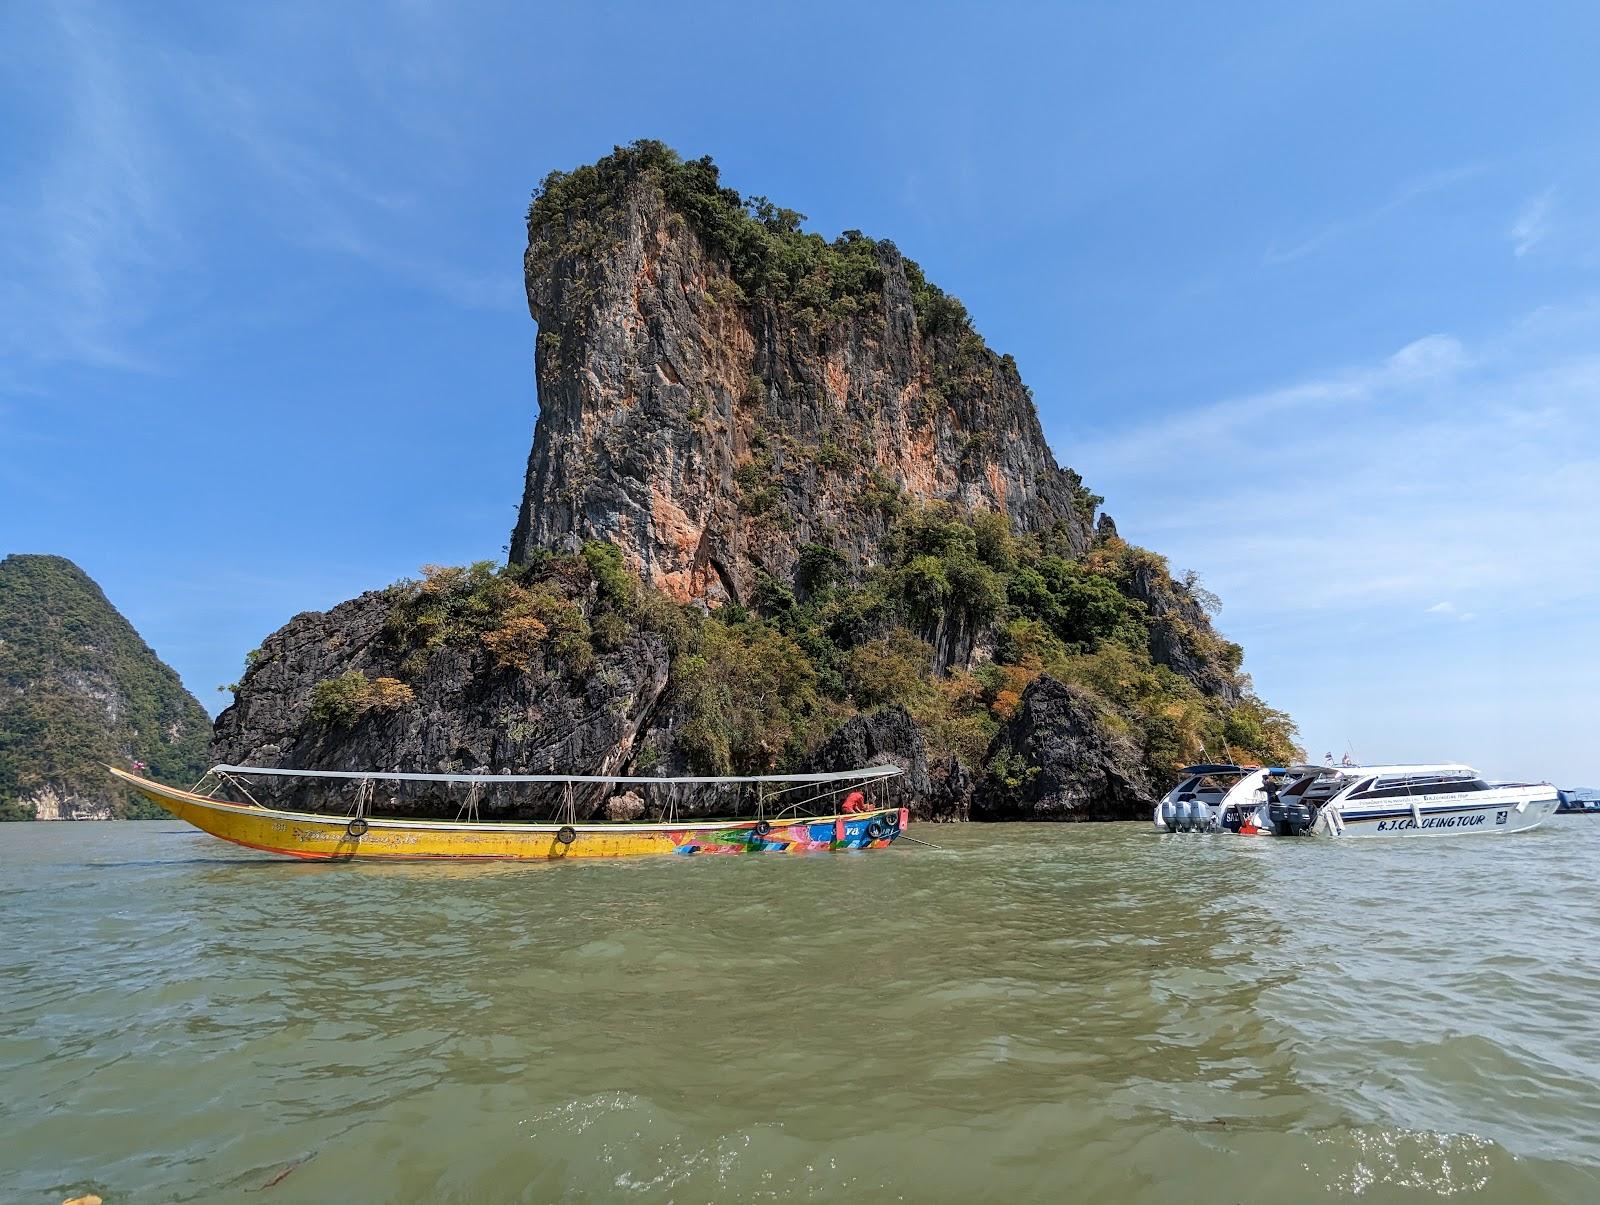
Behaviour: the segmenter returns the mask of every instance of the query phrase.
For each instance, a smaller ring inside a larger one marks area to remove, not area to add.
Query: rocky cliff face
[[[1294,728],[1250,693],[1237,649],[1212,629],[1213,600],[1154,554],[1125,543],[1074,472],[1056,464],[1014,362],[989,350],[960,306],[891,245],[850,231],[830,243],[801,229],[801,215],[724,189],[710,160],[685,162],[658,143],[637,143],[583,169],[548,176],[530,208],[524,272],[537,333],[538,418],[509,565],[441,571],[294,621],[265,641],[216,727],[216,761],[319,768],[648,774],[765,772],[895,761],[907,771],[895,785],[922,819],[1143,817],[1175,764],[1204,755],[1287,756]],[[575,801],[583,816],[654,814],[664,801],[593,795]],[[260,789],[301,807],[348,807],[344,795],[281,780]],[[552,801],[511,794],[477,801],[491,815],[548,816]],[[411,791],[406,807],[454,815],[460,794]],[[679,807],[716,809],[726,800],[682,799]]]
[[[1126,736],[1110,731],[1090,698],[1046,675],[1029,684],[1014,715],[1002,726],[987,754],[988,773],[973,792],[971,818],[983,820],[1110,820],[1148,817],[1157,795],[1136,746]]]
[[[151,775],[188,786],[205,771],[210,721],[203,709],[80,568],[61,557],[17,554],[0,561],[0,818],[101,819],[150,814],[149,805],[114,783],[102,766],[146,762]]]
[[[1075,475],[1058,467],[1013,360],[993,353],[972,329],[960,304],[931,288],[893,245],[850,234],[831,248],[797,230],[798,216],[768,206],[752,219],[697,165],[678,164],[648,145],[625,150],[589,171],[594,179],[554,178],[530,213],[525,272],[530,311],[540,327],[536,356],[540,410],[511,557],[522,562],[540,550],[601,538],[623,548],[628,567],[678,600],[747,601],[761,576],[792,582],[803,547],[816,544],[840,551],[854,570],[874,564],[902,497],[1005,513],[1020,532],[1055,530],[1072,552],[1088,547],[1093,504]]]
[[[521,666],[504,665],[482,640],[446,643],[419,658],[415,644],[396,634],[397,613],[415,598],[404,588],[366,593],[325,613],[303,613],[264,641],[241,682],[236,703],[219,716],[214,733],[218,761],[225,764],[458,773],[626,773],[667,684],[668,655],[660,636],[642,632],[594,658],[581,673],[569,673],[554,649],[544,649]],[[337,811],[353,802],[349,786],[262,778],[249,786],[259,800]],[[480,796],[477,801],[484,816],[541,814],[553,806],[547,792],[518,788]],[[469,800],[464,789],[407,787],[404,803],[417,815],[452,816]],[[328,706],[335,693],[318,685],[344,680],[355,688],[343,705]],[[597,794],[580,799],[586,815],[598,814],[606,798]],[[371,683],[403,684],[387,697],[376,694]]]
[[[902,706],[892,705],[868,714],[855,716],[837,729],[806,759],[804,770],[816,772],[840,772],[867,766],[895,764],[903,775],[886,783],[888,801],[908,804],[920,820],[957,821],[968,819],[972,780],[966,770],[954,756],[930,757],[924,734],[913,716]]]

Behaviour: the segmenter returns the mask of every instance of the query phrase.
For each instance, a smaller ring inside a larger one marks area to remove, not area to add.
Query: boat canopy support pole
[[[230,786],[236,789],[255,807],[262,808],[263,806],[248,790],[244,783],[235,776],[225,772],[218,772],[219,786]]]
[[[474,781],[469,784],[469,788],[466,800],[459,806],[456,820],[462,820],[464,816],[469,822],[475,822],[479,820],[479,802],[481,794],[482,783]]]

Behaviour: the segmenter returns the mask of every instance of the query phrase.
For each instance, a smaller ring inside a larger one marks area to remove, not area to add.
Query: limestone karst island
[[[844,770],[888,759],[904,770],[895,795],[916,819],[1144,819],[1184,765],[1201,760],[1289,762],[1294,726],[1252,693],[1239,649],[1212,626],[1216,599],[1153,552],[1123,541],[1097,495],[1050,451],[1016,361],[989,348],[965,308],[887,240],[848,230],[832,242],[805,230],[802,214],[723,186],[716,165],[647,140],[544,180],[529,209],[524,278],[534,321],[539,412],[508,563],[434,568],[321,613],[304,613],[260,641],[214,728],[212,763],[435,774],[754,775]],[[132,716],[90,678],[60,673],[61,664],[104,661],[81,630],[28,601],[24,557],[4,585],[7,650],[9,679],[71,701],[74,716],[103,715],[92,742],[65,742],[50,724],[9,724],[3,774],[15,809],[79,797],[99,761],[152,760],[159,724]],[[250,787],[256,799],[311,810],[348,806],[323,783],[277,779]],[[544,797],[497,787],[482,801],[487,815],[534,820]],[[615,816],[611,792],[585,790],[574,804],[579,821]],[[408,795],[421,812],[454,815],[460,801],[442,786]],[[124,787],[105,780],[88,814],[119,814]],[[168,779],[186,787],[199,775],[192,755]]]

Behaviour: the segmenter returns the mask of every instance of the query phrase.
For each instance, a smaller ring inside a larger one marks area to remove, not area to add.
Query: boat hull
[[[1558,801],[1553,792],[1546,798],[1533,793],[1517,798],[1502,798],[1482,804],[1467,803],[1439,806],[1419,806],[1417,814],[1404,808],[1363,811],[1345,810],[1336,816],[1323,812],[1312,831],[1317,834],[1345,838],[1356,837],[1450,836],[1467,834],[1514,833],[1536,828],[1557,811]]]
[[[829,850],[886,848],[900,835],[908,818],[902,809],[771,821],[766,832],[756,832],[758,821],[697,821],[667,824],[523,824],[427,821],[368,817],[352,826],[351,819],[229,803],[158,784],[114,768],[111,772],[174,816],[215,837],[251,849],[312,861],[390,860],[551,860],[665,855],[803,853]]]
[[[1402,803],[1363,809],[1327,807],[1320,811],[1308,835],[1334,838],[1428,836],[1523,832],[1538,826],[1557,812],[1558,800],[1554,793],[1544,794],[1540,788],[1520,788],[1510,792],[1496,792],[1490,800],[1428,799],[1420,797],[1415,811]],[[1221,806],[1208,808],[1208,819],[1194,830],[1211,834],[1270,837],[1275,835],[1263,820],[1259,825],[1253,816],[1235,833],[1221,825]],[[1158,808],[1154,827],[1164,835],[1175,832],[1165,825]]]

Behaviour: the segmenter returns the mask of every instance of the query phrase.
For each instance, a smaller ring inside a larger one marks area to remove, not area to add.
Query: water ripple
[[[1293,1200],[1326,1195],[1376,1200],[1600,1200],[1600,1029],[1594,1025],[1600,922],[1579,902],[1600,865],[1600,822],[1564,820],[1527,837],[1420,844],[1159,840],[1140,826],[941,829],[939,849],[793,859],[672,859],[607,865],[320,867],[279,863],[197,840],[169,823],[10,826],[0,870],[0,1076],[0,1199],[52,1201],[91,1188],[110,1201],[217,1199],[273,1186],[270,1200],[961,1199]]]

